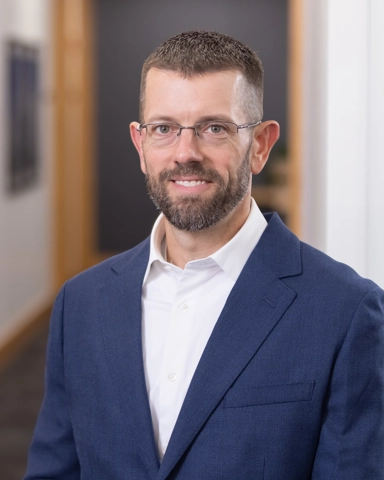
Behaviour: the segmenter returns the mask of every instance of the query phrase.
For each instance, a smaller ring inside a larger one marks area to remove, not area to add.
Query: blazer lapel
[[[131,425],[132,438],[136,441],[143,463],[146,467],[151,479],[156,476],[159,466],[145,381],[142,350],[141,319],[141,299],[142,283],[149,256],[149,242],[147,241],[137,247],[138,252],[122,254],[129,259],[117,261],[101,290],[100,299],[100,305],[106,354],[116,392],[117,400],[122,406],[126,413],[126,417]]]
[[[156,480],[164,480],[175,466],[218,404],[236,379],[261,346],[296,297],[296,293],[282,282],[280,278],[299,274],[301,270],[299,240],[284,227],[277,215],[271,219],[259,243],[252,254],[230,294],[204,351],[186,396]]]

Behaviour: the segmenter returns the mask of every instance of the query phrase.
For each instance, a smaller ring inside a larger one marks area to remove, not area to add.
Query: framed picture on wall
[[[39,133],[39,53],[36,47],[17,41],[10,41],[7,46],[7,71],[8,75],[7,88],[8,109],[7,116],[8,140],[8,157],[7,180],[8,191],[13,194],[22,192],[37,183],[39,175],[38,143]]]

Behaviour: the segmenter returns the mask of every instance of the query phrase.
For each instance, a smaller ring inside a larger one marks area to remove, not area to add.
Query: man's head
[[[140,94],[140,121],[144,123],[144,110],[147,75],[151,68],[179,73],[183,78],[189,78],[210,73],[224,71],[232,71],[242,73],[244,84],[242,99],[243,106],[247,111],[249,118],[261,120],[263,115],[263,68],[259,57],[247,46],[229,36],[216,32],[192,31],[179,34],[166,41],[154,50],[144,63],[142,71]]]
[[[155,204],[165,215],[170,224],[180,230],[195,232],[209,228],[225,219],[228,223],[232,218],[241,223],[249,212],[252,173],[257,174],[261,171],[279,134],[279,126],[275,121],[261,122],[263,73],[259,59],[250,49],[239,42],[221,34],[208,32],[189,32],[177,36],[158,47],[145,63],[143,70],[141,100],[141,124],[131,122],[131,136],[140,156],[141,167],[146,176],[149,193]]]

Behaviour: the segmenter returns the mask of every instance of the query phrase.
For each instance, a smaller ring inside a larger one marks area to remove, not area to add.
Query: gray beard
[[[161,172],[157,180],[147,169],[146,182],[149,195],[155,205],[173,226],[180,230],[195,232],[206,229],[216,224],[224,218],[240,204],[248,191],[251,176],[250,165],[251,142],[246,153],[234,177],[230,177],[228,183],[213,169],[205,169],[201,163],[180,164],[174,169]],[[196,176],[214,182],[217,186],[215,193],[209,198],[203,198],[199,195],[180,196],[177,200],[172,200],[167,191],[167,183],[173,178],[180,176]]]

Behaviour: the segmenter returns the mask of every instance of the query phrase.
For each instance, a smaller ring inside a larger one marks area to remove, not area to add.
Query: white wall
[[[338,260],[349,264],[362,275],[369,277],[384,287],[384,161],[383,157],[384,107],[384,31],[382,27],[384,20],[384,1],[374,0],[304,0],[305,9],[304,40],[304,82],[303,141],[304,161],[303,184],[303,239],[316,246]]]
[[[51,35],[50,0],[0,0],[0,347],[26,323],[33,313],[46,306],[53,296],[52,249],[53,242],[52,233],[52,129],[50,96],[52,81],[50,59]],[[5,178],[7,157],[7,129],[6,110],[7,106],[6,87],[6,56],[5,45],[8,40],[18,40],[30,43],[39,48],[41,55],[41,72],[40,76],[41,92],[41,119],[40,158],[42,175],[39,184],[22,193],[11,196],[7,195]]]
[[[369,40],[370,44],[369,57],[368,103],[369,113],[368,143],[369,153],[369,161],[367,175],[368,190],[367,195],[368,207],[367,252],[367,273],[384,288],[384,28],[384,2],[380,0],[371,0],[370,5],[369,30]]]

